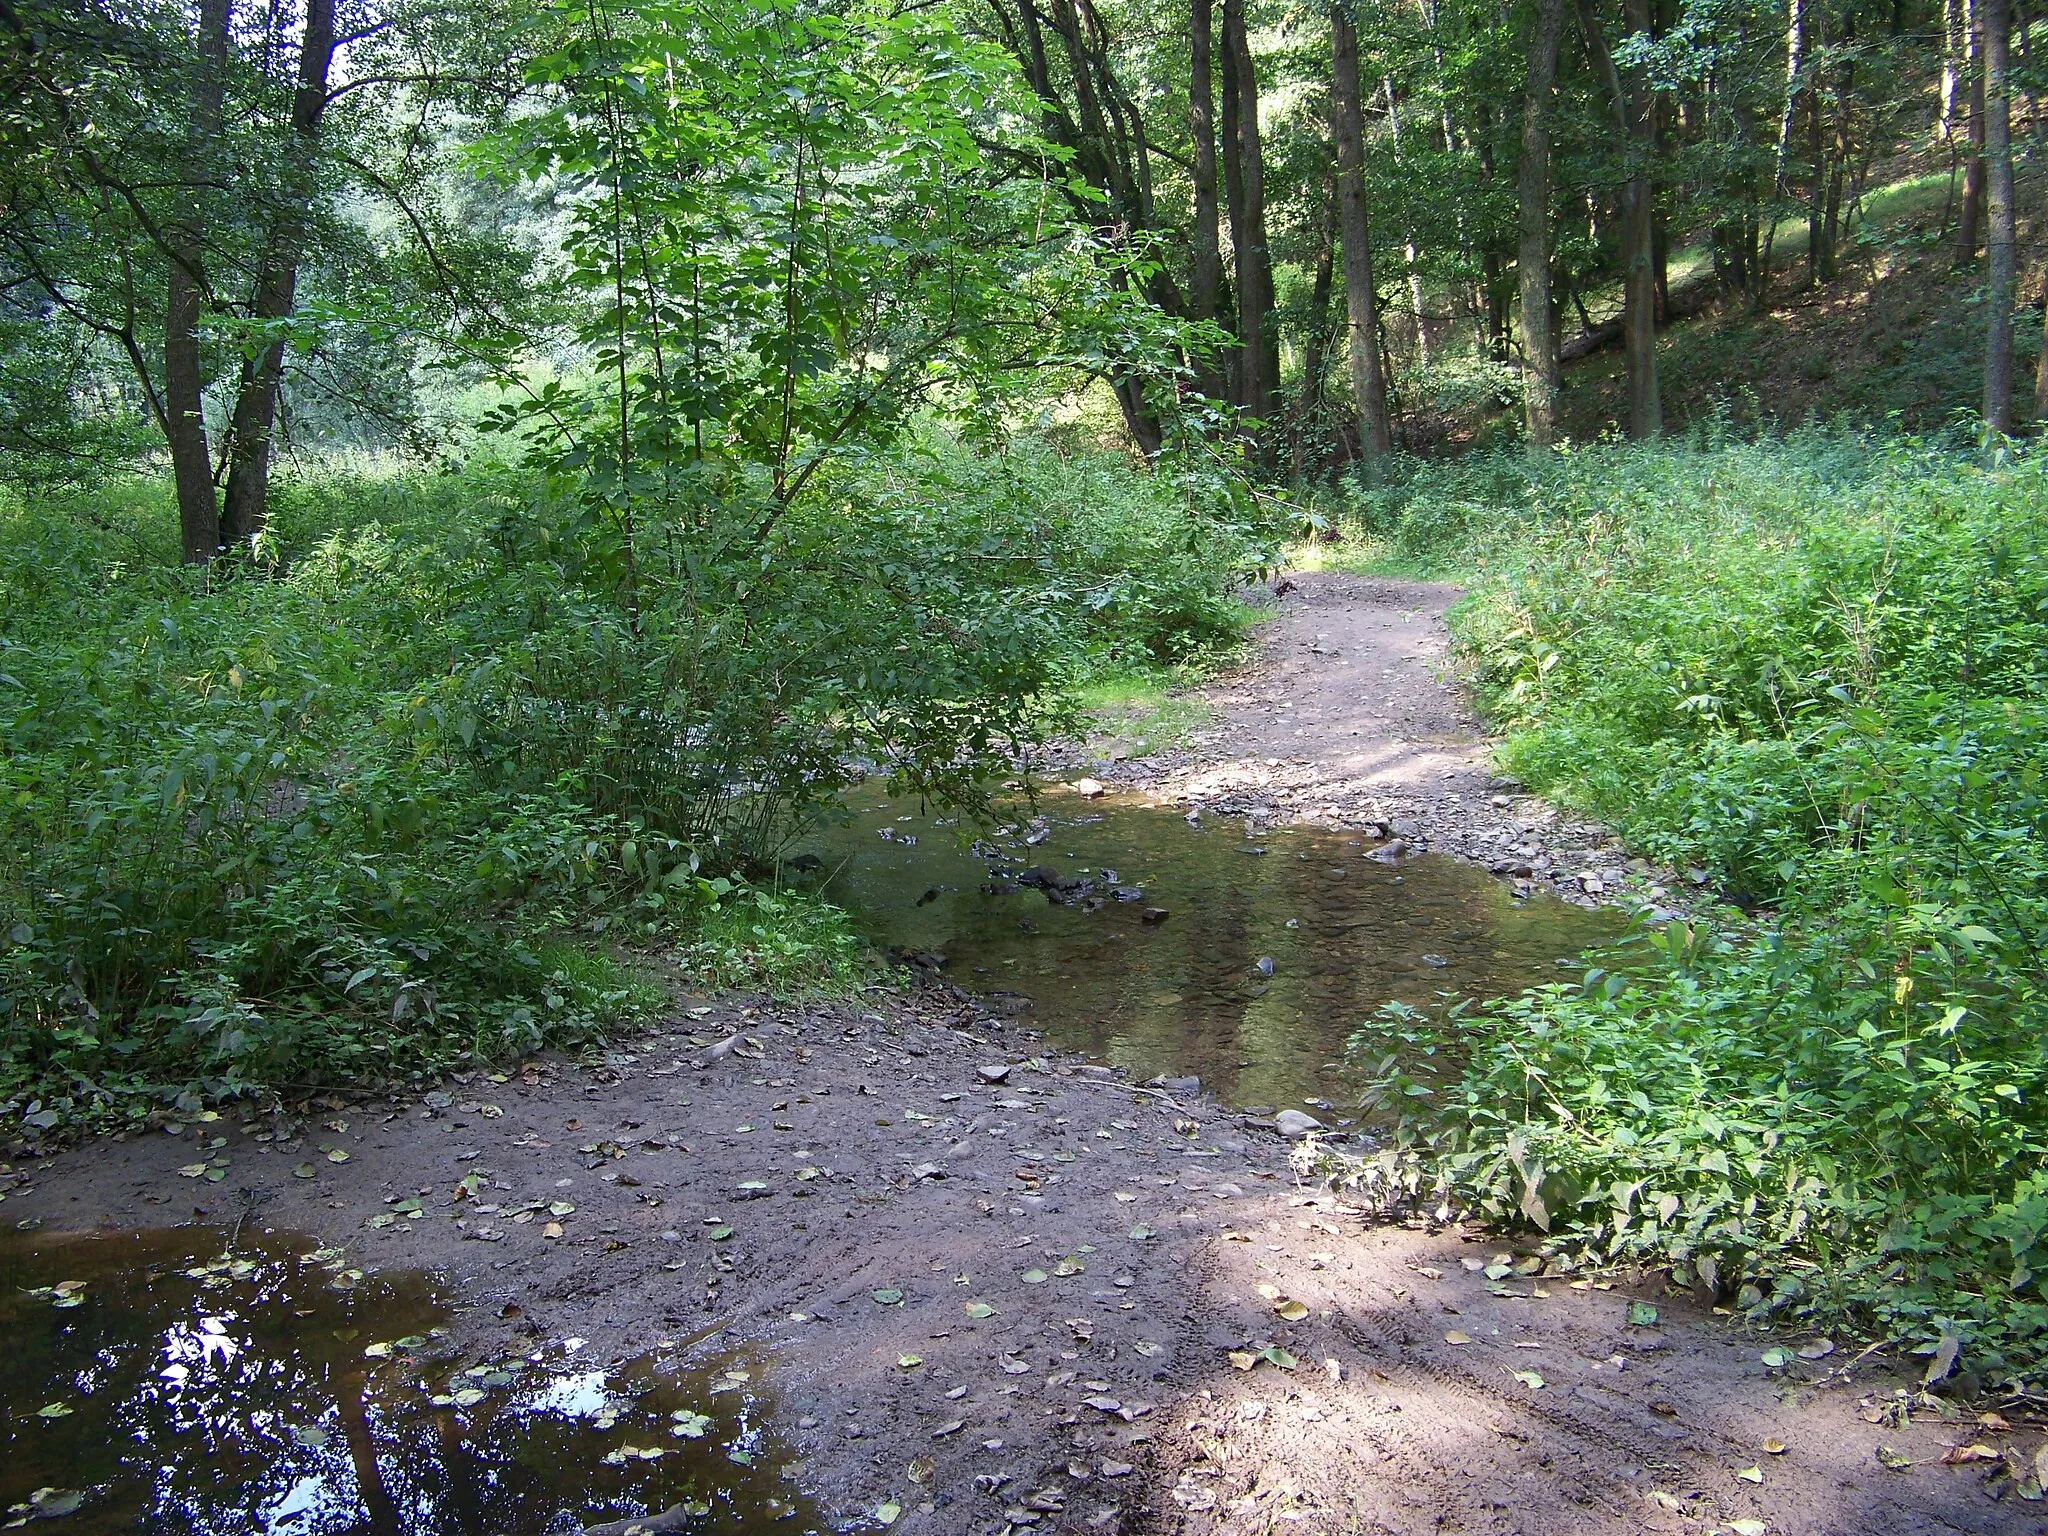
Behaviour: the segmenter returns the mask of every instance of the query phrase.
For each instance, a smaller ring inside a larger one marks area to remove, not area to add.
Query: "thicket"
[[[437,475],[335,471],[282,484],[259,561],[181,568],[162,484],[142,481],[64,497],[15,497],[0,515],[0,1099],[37,1129],[268,1088],[421,1077],[452,1062],[582,1042],[661,995],[635,976],[650,950],[720,983],[843,978],[854,952],[843,923],[761,881],[777,848],[862,773],[879,772],[957,804],[1068,718],[1073,684],[1136,653],[1172,661],[1238,622],[1227,593],[1264,559],[1257,530],[1115,461],[1062,458],[1030,444],[979,455],[934,429],[846,474],[820,473],[763,542],[707,539],[644,550],[632,608],[621,600],[615,543],[540,473],[483,467]]]
[[[1381,529],[1413,555],[1461,548],[1477,578],[1456,619],[1457,641],[1493,720],[1508,732],[1503,766],[1536,790],[1605,819],[1638,851],[1693,871],[1741,903],[1639,931],[1626,958],[1568,985],[1474,1007],[1392,1011],[1359,1033],[1356,1048],[1379,1067],[1373,1101],[1396,1131],[1392,1151],[1360,1176],[1546,1232],[1549,1251],[1579,1264],[1668,1268],[1760,1322],[1867,1328],[1987,1380],[2039,1378],[2048,1337],[2048,1015],[2041,990],[2048,943],[2048,456],[1813,432],[1782,440],[1560,451],[1532,472],[1501,456],[1418,479]]]

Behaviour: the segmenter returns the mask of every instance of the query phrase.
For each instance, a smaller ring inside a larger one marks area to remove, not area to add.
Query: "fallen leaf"
[[[1774,1438],[1768,1438],[1761,1442],[1761,1449],[1767,1454],[1775,1456],[1784,1454],[1788,1446],[1781,1440]]]
[[[326,1154],[327,1159],[330,1163],[339,1164],[347,1163],[350,1159],[350,1154],[344,1149],[337,1147],[328,1150]]]
[[[177,1171],[179,1175],[183,1177],[196,1179],[204,1176],[208,1170],[208,1165],[203,1162],[181,1166]]]
[[[1984,1443],[1972,1443],[1949,1447],[1940,1458],[1942,1464],[1953,1466],[1979,1461],[1993,1461],[2001,1459],[1999,1452]]]
[[[1031,1268],[1023,1272],[1020,1277],[1022,1283],[1034,1285],[1044,1283],[1049,1277],[1044,1270],[1037,1268]]]
[[[1653,1326],[1658,1322],[1659,1312],[1655,1305],[1640,1301],[1631,1301],[1627,1310],[1627,1321],[1630,1326],[1645,1327]]]
[[[923,1364],[923,1358],[915,1354],[904,1354],[899,1357],[897,1364],[900,1369],[913,1369]]]
[[[676,1410],[671,1415],[671,1433],[680,1437],[693,1439],[702,1437],[710,1430],[713,1422],[709,1416],[692,1410]]]
[[[988,1303],[980,1301],[971,1301],[964,1304],[963,1309],[968,1317],[979,1319],[983,1319],[997,1315],[997,1309]]]
[[[892,1287],[885,1287],[872,1290],[871,1297],[877,1304],[886,1305],[895,1305],[902,1302],[904,1295],[903,1290]]]
[[[1875,1455],[1877,1461],[1888,1469],[1902,1472],[1909,1471],[1913,1464],[1911,1458],[1898,1452],[1889,1446],[1881,1445],[1876,1448]]]
[[[565,1235],[565,1229],[560,1222],[549,1222],[543,1227],[541,1235],[544,1239],[553,1240],[559,1239]]]
[[[1053,1271],[1054,1275],[1061,1277],[1068,1277],[1080,1274],[1085,1272],[1085,1265],[1078,1257],[1070,1255],[1059,1260]]]
[[[316,1176],[317,1170],[314,1164],[310,1162],[301,1162],[292,1169],[293,1176],[302,1179],[310,1179]]]
[[[906,1468],[906,1474],[913,1483],[921,1485],[929,1483],[935,1471],[935,1461],[929,1456],[920,1456],[913,1459]]]
[[[47,1419],[54,1419],[71,1415],[75,1410],[64,1403],[51,1403],[38,1410],[36,1416]]]
[[[1448,1344],[1461,1346],[1473,1342],[1471,1336],[1460,1330],[1451,1330],[1444,1334],[1444,1341]]]
[[[1274,1304],[1274,1312],[1285,1321],[1299,1321],[1309,1316],[1309,1308],[1298,1300],[1284,1299]]]
[[[1520,1382],[1532,1390],[1541,1390],[1547,1384],[1538,1372],[1532,1370],[1512,1372],[1513,1376]]]
[[[1769,1528],[1766,1522],[1751,1518],[1742,1518],[1731,1521],[1728,1528],[1734,1536],[1767,1536]]]
[[[1735,1470],[1733,1474],[1737,1479],[1754,1484],[1761,1485],[1765,1479],[1760,1466],[1753,1465],[1748,1467]]]

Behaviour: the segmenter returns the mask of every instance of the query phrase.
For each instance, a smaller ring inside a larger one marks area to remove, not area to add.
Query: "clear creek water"
[[[1058,1042],[1145,1075],[1197,1075],[1226,1105],[1274,1109],[1322,1100],[1342,1111],[1356,1088],[1344,1054],[1350,1032],[1388,1000],[1427,1005],[1443,993],[1489,997],[1576,975],[1580,952],[1617,934],[1621,918],[1540,895],[1523,901],[1475,866],[1432,854],[1388,864],[1369,857],[1377,845],[1358,835],[1308,829],[1245,830],[1235,819],[1197,822],[1128,794],[1089,799],[1055,787],[1034,807],[1018,804],[1007,828],[978,839],[973,828],[876,793],[854,795],[852,819],[806,845],[823,865],[809,881],[849,909],[874,942],[945,959],[942,972]]]

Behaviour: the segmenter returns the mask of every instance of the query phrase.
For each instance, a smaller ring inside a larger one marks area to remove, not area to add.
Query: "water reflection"
[[[1130,796],[1085,800],[1057,788],[1000,834],[977,842],[973,828],[927,817],[915,803],[860,796],[851,822],[814,842],[825,886],[879,943],[946,956],[945,972],[1023,1016],[1059,1044],[1097,1054],[1142,1075],[1196,1073],[1227,1104],[1278,1107],[1324,1098],[1340,1103],[1350,1087],[1340,1061],[1351,1029],[1389,999],[1421,1004],[1446,991],[1483,998],[1558,979],[1560,963],[1618,932],[1620,919],[1543,895],[1522,901],[1476,867],[1435,855],[1389,865],[1368,857],[1375,845],[1358,836],[1307,829],[1268,829],[1247,840],[1236,821],[1196,823]]]
[[[8,1525],[55,1518],[69,1532],[288,1533],[292,1536],[566,1536],[588,1524],[681,1507],[685,1532],[802,1531],[815,1523],[781,1480],[752,1366],[732,1358],[706,1369],[678,1370],[672,1356],[618,1371],[586,1366],[506,1330],[499,1354],[459,1357],[447,1338],[448,1303],[423,1276],[365,1277],[342,1256],[272,1238],[225,1255],[221,1232],[182,1229],[85,1237],[11,1237],[0,1243],[0,1338],[6,1339],[6,1370],[0,1373],[0,1501]]]

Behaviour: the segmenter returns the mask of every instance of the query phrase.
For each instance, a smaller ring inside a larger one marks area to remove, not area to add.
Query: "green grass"
[[[1088,719],[1090,739],[1100,748],[1136,758],[1187,745],[1192,734],[1209,723],[1214,713],[1205,702],[1187,692],[1220,663],[1214,656],[1206,664],[1170,670],[1148,669],[1120,670],[1094,678],[1077,689],[1077,701]]]

